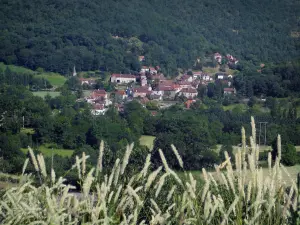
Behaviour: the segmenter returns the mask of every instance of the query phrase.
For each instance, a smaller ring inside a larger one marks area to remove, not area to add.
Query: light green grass
[[[53,148],[53,153],[54,155],[58,155],[64,157],[71,157],[74,151],[74,150],[65,149],[59,148]],[[39,146],[38,150],[46,157],[51,157],[52,155],[52,151],[51,144],[44,144],[40,146]],[[23,148],[20,150],[26,154],[28,151],[28,149],[27,148]]]
[[[63,86],[67,79],[67,78],[57,73],[43,73],[35,75],[35,77],[40,77],[40,78],[42,77],[47,80],[49,81],[52,86],[59,87]]]
[[[34,96],[36,96],[40,97],[45,98],[45,96],[49,94],[52,98],[54,98],[60,95],[60,92],[45,91],[38,91],[36,92],[32,92]]]
[[[140,140],[139,140],[141,145],[147,146],[150,150],[152,150],[154,145],[155,136],[146,135],[142,135],[140,138]]]
[[[35,132],[33,128],[21,128],[20,132],[22,133],[29,134],[34,134]]]
[[[0,62],[0,70],[6,71],[5,70],[7,66],[12,72],[27,74],[32,74],[35,72],[31,70],[24,67],[12,65],[6,65],[2,62]]]
[[[32,74],[36,76],[34,77],[42,77],[49,81],[52,86],[58,87],[63,85],[67,79],[67,78],[61,75],[61,74],[50,72],[43,72],[39,73],[39,72],[28,69],[24,67],[12,65],[5,65],[2,61],[0,64],[0,70],[6,71],[5,70],[7,66],[12,72],[27,74]]]
[[[213,68],[211,67],[203,67],[203,72],[206,73],[215,74],[213,73],[218,73],[219,71],[218,67]]]
[[[84,90],[83,93],[84,97],[87,97],[91,95],[92,91],[90,90]]]
[[[247,110],[248,106],[244,104],[240,103],[241,104],[232,104],[227,106],[223,106],[223,110],[225,111],[229,111],[227,110],[231,111],[235,109],[240,110],[238,111],[243,111],[243,112]]]

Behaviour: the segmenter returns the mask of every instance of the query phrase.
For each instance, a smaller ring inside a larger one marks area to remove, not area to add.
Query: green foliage
[[[285,144],[282,149],[282,161],[284,165],[289,166],[293,166],[298,163],[300,163],[299,156],[298,157],[297,152],[295,146],[289,143],[287,144]]]
[[[0,60],[10,64],[16,64],[40,71],[39,66],[47,71],[55,71],[70,75],[75,64],[78,71],[88,71],[101,68],[107,71],[123,72],[138,71],[141,65],[138,61],[138,55],[144,55],[148,65],[161,65],[163,73],[174,74],[177,68],[191,68],[198,57],[213,52],[229,53],[252,64],[257,64],[262,61],[279,61],[292,59],[298,55],[297,47],[297,38],[291,37],[291,31],[297,30],[297,16],[298,8],[297,1],[276,1],[271,4],[267,1],[254,0],[246,3],[236,0],[230,3],[219,0],[211,1],[196,1],[188,0],[183,2],[178,0],[172,2],[155,0],[142,2],[135,0],[129,2],[101,1],[92,0],[87,4],[77,0],[61,2],[32,1],[24,5],[20,0],[14,0],[2,4],[1,11],[3,28],[0,37]],[[200,69],[201,65],[195,65]]]

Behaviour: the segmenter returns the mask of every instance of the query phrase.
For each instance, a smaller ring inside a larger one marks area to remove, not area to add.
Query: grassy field
[[[52,86],[58,87],[63,85],[67,79],[67,78],[57,73],[47,72],[39,72],[28,69],[24,67],[12,65],[5,65],[2,61],[0,64],[0,69],[4,71],[6,68],[7,67],[13,72],[27,74],[32,74],[37,77],[42,77],[49,81],[50,82]]]
[[[73,155],[74,150],[64,149],[57,148],[53,148],[53,151],[54,155],[58,155],[64,157],[69,157]],[[52,149],[51,144],[44,144],[38,147],[39,151],[41,151],[44,156],[47,157],[51,157],[52,155]],[[27,150],[29,149],[25,148],[20,149],[26,154],[29,151]]]
[[[151,150],[153,149],[154,142],[155,138],[155,136],[143,135],[142,135],[140,139],[140,144],[146,146]]]
[[[5,71],[6,67],[7,67],[13,72],[27,74],[32,74],[35,72],[31,70],[24,67],[11,65],[6,65],[2,62],[0,62],[0,69],[4,71]]]
[[[239,103],[241,104],[232,104],[227,106],[223,106],[223,110],[225,111],[229,111],[227,110],[231,111],[235,109],[239,109],[237,110],[245,112],[248,108],[249,107],[245,104]]]
[[[55,87],[59,87],[64,85],[64,84],[67,79],[67,78],[57,73],[43,73],[35,75],[37,77],[42,77],[50,82],[51,85]]]
[[[20,132],[22,133],[29,134],[34,134],[35,132],[33,128],[21,128]]]
[[[60,95],[60,92],[45,91],[38,91],[36,92],[32,92],[34,96],[38,96],[44,98],[45,98],[45,96],[49,94],[52,98],[56,97]]]

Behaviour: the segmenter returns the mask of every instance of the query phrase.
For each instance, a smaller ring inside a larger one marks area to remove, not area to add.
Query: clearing
[[[50,72],[39,72],[28,69],[24,67],[12,65],[5,65],[2,61],[0,64],[0,69],[4,71],[5,71],[6,67],[7,67],[13,72],[25,74],[31,74],[35,76],[36,77],[42,77],[49,81],[50,82],[52,86],[59,87],[63,85],[67,79],[67,78],[61,75],[61,74]]]
[[[65,82],[67,79],[67,78],[57,73],[45,73],[47,72],[35,75],[35,77],[40,77],[41,79],[41,77],[49,81],[51,85],[55,87],[59,87],[63,86]]]
[[[153,148],[154,144],[155,136],[146,135],[142,135],[140,138],[140,140],[139,140],[141,145],[147,146],[150,150],[150,152]]]
[[[46,95],[50,95],[53,99],[54,98],[60,95],[60,92],[50,91],[35,91],[37,92],[32,92],[34,96],[38,96],[44,98],[45,98]]]
[[[58,155],[64,157],[71,157],[74,151],[74,150],[59,148],[53,148],[53,150],[52,150],[52,146],[55,146],[55,144],[46,143],[44,144],[39,146],[38,149],[43,155],[45,157],[51,157],[52,155],[52,151],[54,155]],[[26,154],[28,151],[28,149],[27,148],[23,148],[20,150]]]

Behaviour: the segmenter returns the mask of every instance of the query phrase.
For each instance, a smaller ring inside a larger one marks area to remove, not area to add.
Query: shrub
[[[280,164],[280,146],[278,150],[278,156],[273,164],[270,152],[268,156],[268,163],[269,173],[264,176],[262,170],[258,165],[258,158],[259,152],[255,140],[250,136],[251,147],[246,149],[246,139],[244,134],[242,147],[235,155],[234,166],[227,152],[225,152],[225,161],[221,164],[215,166],[216,172],[212,173],[202,170],[205,183],[201,187],[191,173],[184,172],[181,177],[169,167],[162,150],[158,150],[163,164],[155,170],[151,171],[151,152],[147,157],[143,169],[134,173],[131,177],[127,176],[127,165],[134,145],[128,146],[122,160],[118,159],[109,173],[104,173],[102,163],[104,152],[103,142],[101,142],[98,159],[97,167],[87,171],[86,164],[87,157],[83,151],[81,158],[76,156],[76,162],[71,171],[76,168],[81,192],[76,194],[69,192],[75,187],[65,184],[65,179],[61,177],[56,179],[54,169],[50,170],[50,176],[46,171],[42,155],[35,156],[30,148],[31,162],[36,170],[37,181],[41,182],[36,188],[33,184],[33,175],[24,173],[29,160],[25,161],[22,177],[19,186],[8,189],[1,198],[0,207],[0,223],[5,224],[157,224],[270,224],[293,224],[296,220],[296,213],[298,191],[295,183],[292,179],[289,188],[282,179],[283,174],[289,175],[285,167]],[[180,167],[184,169],[184,164],[176,148],[172,145],[172,149]],[[255,138],[255,124],[252,118],[252,134]]]

